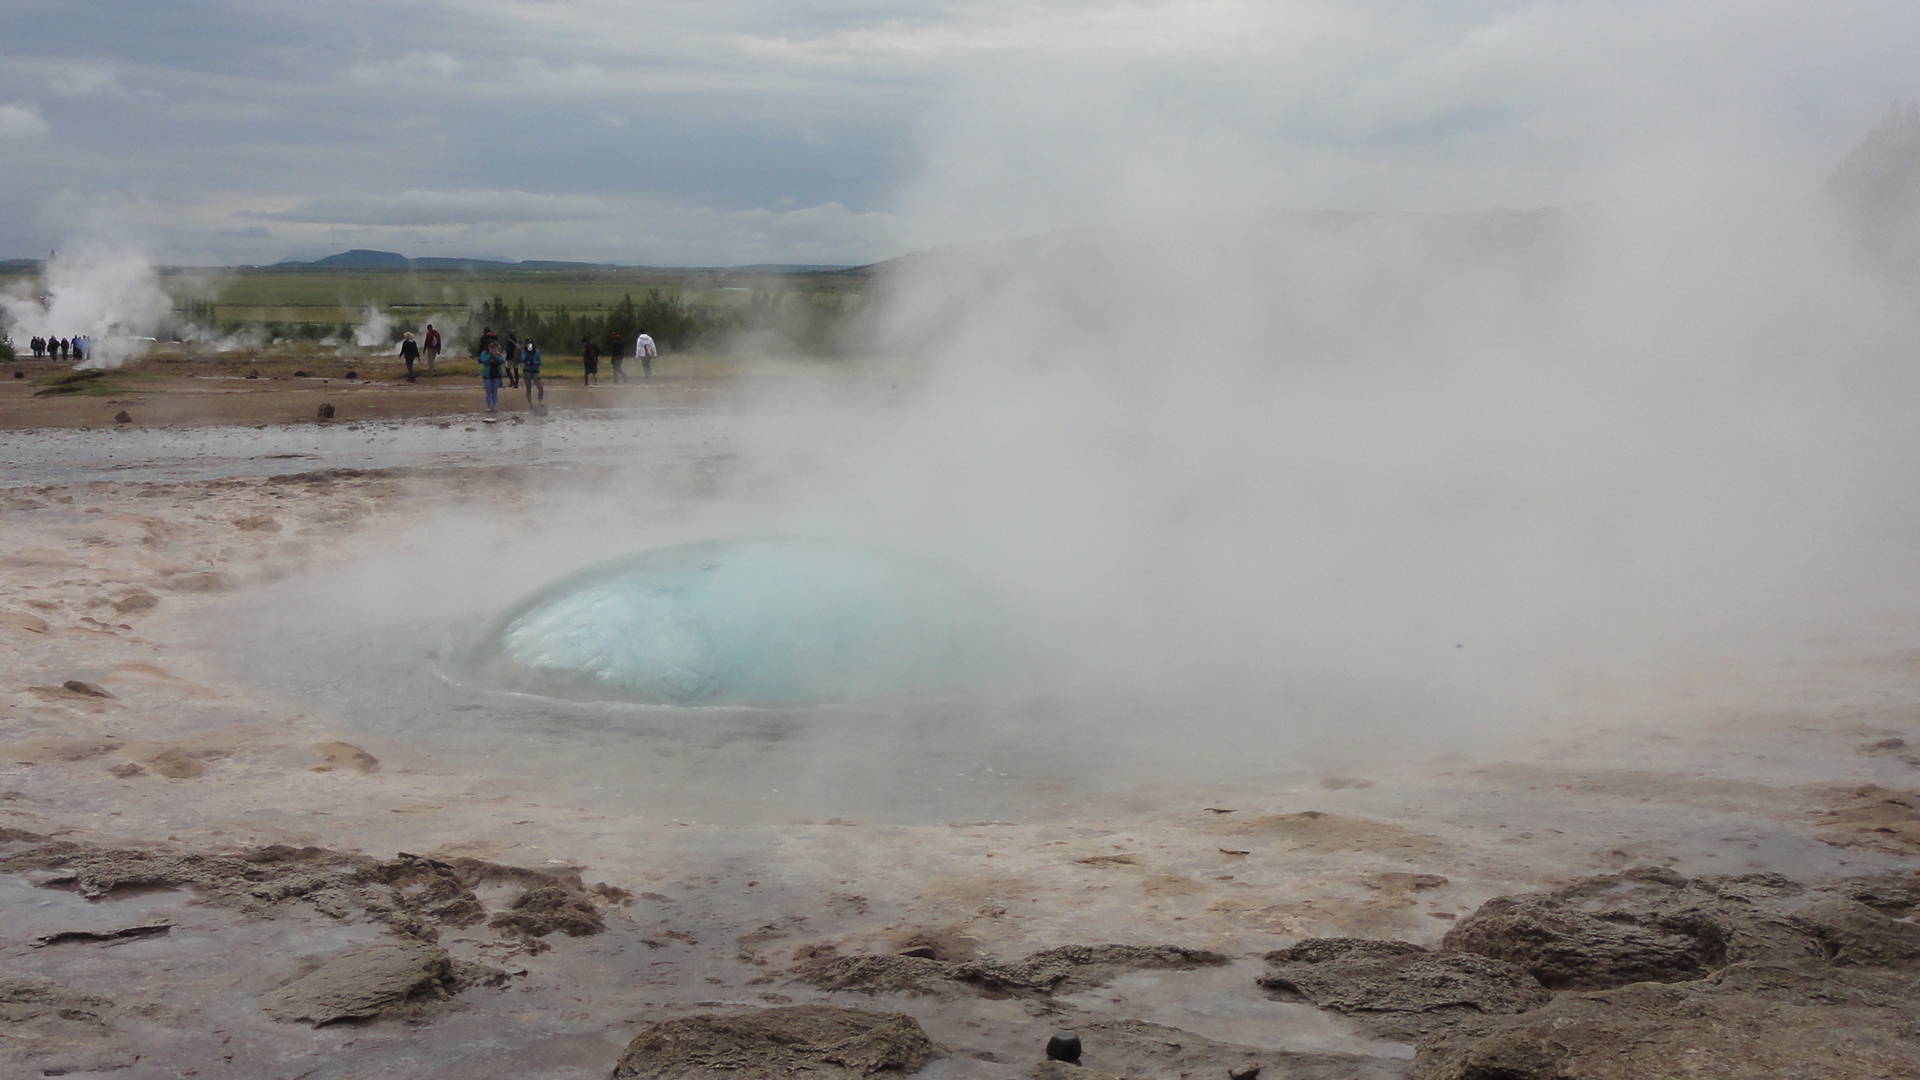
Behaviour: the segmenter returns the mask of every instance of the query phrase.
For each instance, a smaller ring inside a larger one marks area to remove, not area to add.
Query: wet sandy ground
[[[699,714],[543,703],[466,689],[446,658],[476,618],[585,561],[700,533],[732,460],[729,410],[687,406],[513,427],[424,422],[112,436],[11,433],[0,507],[0,856],[53,842],[211,855],[282,843],[392,859],[398,852],[581,873],[608,928],[597,936],[526,938],[476,925],[440,935],[454,959],[498,972],[419,1016],[315,1027],[273,1020],[261,1002],[330,956],[388,935],[386,923],[289,898],[238,907],[180,888],[123,889],[89,901],[48,873],[0,874],[0,976],[61,987],[67,1004],[13,1023],[0,1054],[21,1075],[373,1077],[602,1077],[642,1025],[697,1008],[823,1000],[909,1011],[954,1052],[922,1075],[1010,1078],[1038,1059],[1047,1035],[1101,1016],[1147,1020],[1249,1048],[1338,1054],[1393,1075],[1411,1050],[1359,1037],[1340,1017],[1264,998],[1253,985],[1260,954],[1310,936],[1394,937],[1428,944],[1486,898],[1639,864],[1698,874],[1769,870],[1811,882],[1920,866],[1920,827],[1856,822],[1843,813],[1875,792],[1920,788],[1915,759],[1885,741],[1920,743],[1920,626],[1889,624],[1806,651],[1801,664],[1654,709],[1591,710],[1573,723],[1476,749],[1356,767],[1367,756],[1235,755],[1236,764],[1186,768],[1177,732],[1102,742],[1100,709],[1158,705],[1021,699],[833,712]],[[1140,973],[1058,1000],[825,995],[790,977],[798,961],[935,943],[942,954],[1016,956],[1050,946],[1109,942],[1210,948],[1237,960],[1229,968]],[[56,935],[163,924],[167,932],[97,940]],[[479,896],[491,912],[512,900],[499,886]]]

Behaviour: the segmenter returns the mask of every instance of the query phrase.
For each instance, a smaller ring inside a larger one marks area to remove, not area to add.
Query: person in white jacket
[[[641,331],[634,340],[634,354],[640,359],[643,369],[644,378],[650,381],[652,359],[658,355],[654,340],[647,334]]]

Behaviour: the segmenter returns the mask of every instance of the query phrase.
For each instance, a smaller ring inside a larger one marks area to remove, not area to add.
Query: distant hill
[[[290,259],[274,264],[274,268],[300,269],[407,270],[515,270],[629,269],[615,264],[549,260],[528,260],[522,261],[452,257],[432,257],[410,258],[398,253],[366,249],[355,249],[313,260]],[[753,264],[733,267],[650,267],[646,269],[708,269],[755,273],[793,273],[834,272],[848,270],[847,266],[819,264]]]

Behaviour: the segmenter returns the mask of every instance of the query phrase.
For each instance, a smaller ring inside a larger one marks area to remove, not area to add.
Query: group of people
[[[415,364],[424,359],[429,375],[437,374],[437,358],[442,350],[442,337],[436,328],[430,323],[425,326],[424,343],[416,342],[411,332],[405,332],[399,352],[406,366],[407,382],[416,382]]]
[[[497,412],[501,386],[517,389],[524,387],[530,411],[544,412],[543,356],[531,338],[523,343],[510,328],[503,337],[485,326],[476,344],[475,359],[480,365],[488,412]],[[628,347],[618,332],[610,332],[604,354],[600,345],[590,338],[581,338],[584,385],[595,385],[599,375],[599,361],[602,355],[608,357],[614,382],[627,382],[624,367]],[[422,341],[417,341],[411,331],[404,334],[399,350],[410,383],[417,381],[416,364],[424,361],[429,374],[437,374],[436,362],[443,348],[442,334],[431,324],[426,325]],[[653,360],[658,356],[657,345],[649,334],[640,331],[631,341],[631,354],[641,362],[644,379],[651,380]]]
[[[652,361],[658,354],[654,340],[646,332],[638,332],[632,343],[633,355],[642,362],[644,378],[650,381]],[[625,358],[624,347],[619,332],[609,332],[607,354],[614,381],[621,384],[627,381],[623,366]],[[583,384],[594,385],[599,369],[600,347],[590,338],[582,338]]]
[[[64,361],[70,358],[84,362],[91,350],[92,343],[89,335],[75,335],[70,338],[58,338],[35,336],[30,339],[29,346],[34,359],[44,358]]]
[[[480,337],[478,358],[480,365],[488,412],[497,412],[498,394],[503,380],[516,389],[524,383],[529,411],[544,412],[544,380],[542,374],[542,355],[532,339],[521,345],[511,329],[504,341],[487,326]]]

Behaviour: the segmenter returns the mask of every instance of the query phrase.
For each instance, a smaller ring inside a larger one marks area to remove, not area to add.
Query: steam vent
[[[977,670],[981,635],[965,588],[926,564],[882,549],[840,541],[755,536],[705,541],[656,549],[593,566],[549,586],[511,608],[480,639],[467,657],[476,679],[495,688],[576,700],[681,705],[789,705],[935,693],[957,688]]]

